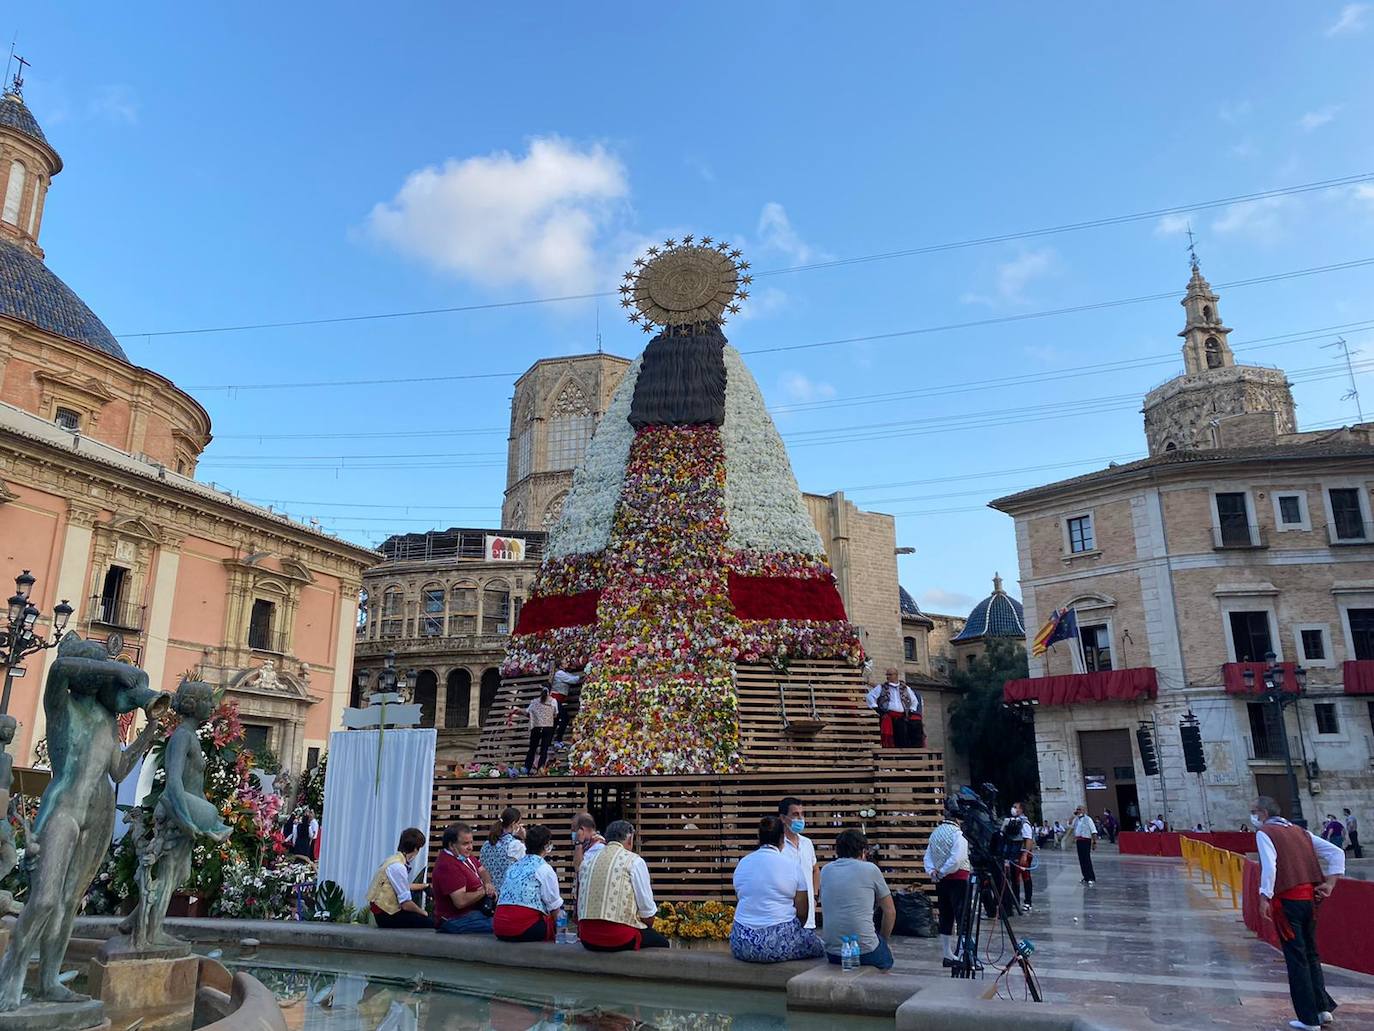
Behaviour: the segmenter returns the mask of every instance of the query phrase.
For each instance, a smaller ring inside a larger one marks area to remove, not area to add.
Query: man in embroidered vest
[[[1278,802],[1263,795],[1253,803],[1251,815],[1261,867],[1259,891],[1260,916],[1272,920],[1280,940],[1287,969],[1290,993],[1297,1018],[1288,1024],[1298,1031],[1317,1031],[1323,1025],[1333,1023],[1336,1004],[1327,993],[1316,944],[1315,907],[1331,893],[1336,877],[1345,871],[1343,850],[1280,817]]]
[[[606,846],[582,863],[578,887],[578,934],[583,946],[592,951],[610,952],[669,947],[669,940],[649,926],[657,910],[644,860],[632,851],[635,833],[633,825],[624,819],[610,823],[605,832]]]
[[[406,929],[433,929],[433,919],[413,900],[412,893],[427,890],[427,883],[411,883],[410,866],[426,844],[425,834],[417,828],[407,828],[400,836],[396,852],[385,860],[375,873],[367,893],[369,908],[379,928]]]

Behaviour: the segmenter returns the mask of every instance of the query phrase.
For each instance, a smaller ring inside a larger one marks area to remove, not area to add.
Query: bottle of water
[[[556,921],[556,941],[561,944],[566,944],[570,940],[568,934],[568,918],[565,910],[560,909]]]
[[[846,971],[851,971],[855,969],[857,965],[857,940],[852,936],[845,936],[842,956],[842,969]]]
[[[840,947],[840,965],[842,970],[846,971],[850,969],[850,940],[848,935],[841,936]]]

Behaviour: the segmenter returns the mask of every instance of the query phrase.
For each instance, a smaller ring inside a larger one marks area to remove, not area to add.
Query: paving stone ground
[[[1034,942],[1033,962],[1048,1003],[1142,1006],[1160,1027],[1210,1027],[1245,1029],[1285,1029],[1292,1016],[1281,954],[1249,933],[1227,896],[1219,903],[1208,884],[1189,874],[1181,860],[1120,855],[1105,847],[1094,856],[1098,882],[1091,889],[1080,885],[1075,855],[1051,850],[1040,853],[1040,867],[1035,873],[1034,912],[1012,920],[1017,934]],[[1327,966],[1327,988],[1339,1004],[1337,1029],[1374,1028],[1374,977]],[[898,973],[940,973],[940,954],[936,939],[899,939],[894,946]],[[1368,876],[1373,859],[1352,865],[1351,874]],[[1328,911],[1321,919],[1340,919],[1340,912]],[[1015,997],[1024,998],[1024,983]]]

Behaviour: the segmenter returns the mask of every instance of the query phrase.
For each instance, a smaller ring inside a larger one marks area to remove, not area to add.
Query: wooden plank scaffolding
[[[739,666],[736,677],[745,772],[727,775],[661,775],[630,777],[551,776],[480,778],[461,776],[455,771],[436,771],[431,825],[435,847],[443,827],[458,820],[475,826],[479,840],[503,806],[516,805],[527,824],[544,823],[554,832],[554,865],[564,886],[571,882],[571,855],[566,836],[572,816],[583,809],[592,812],[602,826],[616,817],[630,820],[639,831],[637,849],[649,864],[656,896],[662,900],[733,900],[731,878],[736,861],[755,847],[757,824],[785,795],[796,795],[806,804],[807,834],[815,841],[822,863],[833,857],[833,836],[846,827],[862,828],[879,848],[879,862],[894,890],[930,887],[921,867],[924,847],[938,819],[944,790],[943,761],[939,751],[880,749],[876,715],[865,707],[861,671],[838,662],[795,662],[782,674],[767,666]],[[511,708],[522,709],[547,681],[543,677],[505,680],[487,718],[477,756],[480,763],[522,764],[529,738],[523,714],[511,720]]]

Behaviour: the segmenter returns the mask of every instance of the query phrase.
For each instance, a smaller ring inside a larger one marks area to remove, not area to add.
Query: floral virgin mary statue
[[[557,666],[587,665],[569,759],[576,774],[708,773],[738,770],[741,757],[733,672],[737,663],[785,662],[793,658],[841,658],[857,665],[863,656],[779,436],[753,377],[720,329],[726,312],[736,312],[751,280],[737,250],[688,237],[648,251],[621,285],[622,303],[646,332],[663,327],[627,371],[598,427],[546,547],[545,559],[522,611],[503,671],[508,677],[546,672]]]

